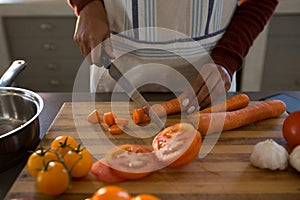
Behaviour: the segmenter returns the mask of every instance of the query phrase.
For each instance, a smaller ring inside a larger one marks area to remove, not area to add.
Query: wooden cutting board
[[[254,145],[259,142],[271,138],[280,144],[286,146],[286,143],[282,136],[281,128],[286,115],[286,113],[277,118],[265,120],[254,124],[230,131],[223,132],[211,152],[205,157],[201,159],[197,159],[188,165],[180,168],[164,168],[152,173],[151,175],[140,180],[132,181],[127,181],[116,184],[128,190],[130,194],[135,195],[141,193],[150,193],[158,196],[164,200],[174,199],[179,200],[224,199],[300,199],[300,173],[295,171],[290,165],[285,171],[274,171],[258,169],[250,165],[249,160]],[[127,143],[140,143],[141,139],[125,134],[114,136],[102,130],[98,124],[91,124],[87,122],[86,117],[95,107],[101,113],[116,110],[119,114],[124,116],[132,110],[133,106],[123,102],[114,103],[112,108],[110,103],[92,103],[88,102],[72,103],[67,102],[62,107],[41,143],[43,146],[48,147],[53,139],[57,136],[62,135],[71,135],[90,149],[94,153],[95,159],[101,157],[108,147],[106,143],[111,143],[116,145]],[[29,175],[25,167],[17,179],[6,197],[7,199],[20,198],[47,199],[60,199],[67,200],[84,199],[91,196],[98,188],[109,184],[99,181],[91,174],[84,178],[72,181],[72,188],[59,197],[51,197],[41,194],[36,187],[34,178]],[[167,119],[167,126],[179,122],[180,116],[174,115]],[[151,142],[152,136],[142,141],[146,144]]]

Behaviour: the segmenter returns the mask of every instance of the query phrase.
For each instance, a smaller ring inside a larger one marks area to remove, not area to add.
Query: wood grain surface
[[[140,180],[128,181],[116,184],[128,190],[130,194],[135,195],[141,193],[150,193],[158,196],[163,200],[168,200],[172,199],[181,200],[220,199],[300,199],[300,173],[295,170],[290,166],[285,171],[274,171],[258,169],[250,165],[249,160],[254,145],[259,142],[271,138],[275,141],[287,147],[281,131],[286,114],[277,118],[269,119],[230,131],[223,132],[211,152],[205,157],[201,159],[198,158],[186,166],[179,168],[165,168],[155,171],[151,175]],[[153,136],[142,139],[134,136],[131,131],[135,128],[129,130],[125,130],[128,134],[124,133],[120,135],[113,136],[103,129],[97,124],[91,124],[87,122],[86,117],[95,107],[101,114],[112,110],[117,111],[118,116],[127,117],[131,112],[134,106],[130,104],[122,102],[114,103],[111,107],[111,103],[97,103],[83,102],[73,103],[67,102],[62,107],[41,143],[45,147],[49,147],[50,143],[56,136],[63,135],[68,135],[72,136],[86,147],[93,153],[95,160],[101,158],[104,154],[111,146],[128,143],[139,143],[145,145],[151,144]],[[99,181],[91,174],[84,178],[78,179],[72,181],[72,188],[67,191],[61,196],[53,197],[46,196],[39,192],[35,184],[35,179],[30,176],[25,167],[17,179],[5,199],[25,198],[38,199],[62,199],[67,200],[84,199],[91,196],[98,188],[109,184]],[[175,124],[180,121],[180,115],[173,115],[167,119],[167,125]],[[136,127],[137,133],[140,127]]]

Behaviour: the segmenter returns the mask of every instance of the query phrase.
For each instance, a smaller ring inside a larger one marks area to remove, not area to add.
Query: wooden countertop
[[[300,182],[299,175],[295,170],[290,167],[284,171],[271,171],[258,169],[253,167],[249,164],[249,157],[254,144],[265,139],[271,138],[283,145],[287,145],[281,134],[281,126],[286,115],[282,115],[280,118],[272,119],[253,124],[249,126],[230,131],[224,132],[219,139],[219,141],[211,153],[203,159],[198,159],[186,167],[175,169],[162,169],[141,180],[135,181],[127,181],[119,185],[129,190],[130,193],[135,194],[143,192],[147,192],[155,194],[159,196],[163,199],[200,199],[212,199],[216,198],[223,199],[289,199],[298,199],[300,194],[298,187]],[[92,175],[80,180],[73,181],[73,188],[69,190],[62,196],[54,198],[50,198],[43,195],[36,189],[34,179],[28,175],[25,167],[7,195],[7,199],[28,197],[38,199],[83,199],[89,196],[98,188],[106,184],[95,179]],[[46,145],[56,136],[62,134],[70,134],[80,141],[80,137],[76,133],[75,125],[73,120],[72,105],[79,102],[67,103],[63,103],[71,99],[69,95],[59,94],[55,96],[46,93],[40,95],[47,99],[45,103],[55,104],[53,113],[42,114],[45,116],[50,116],[49,123],[54,114],[56,118],[48,131],[42,142]],[[90,110],[91,103],[80,103],[79,115],[86,116]],[[87,137],[94,141],[93,134],[89,135],[93,127],[81,119],[82,125],[87,131]],[[111,110],[105,103],[98,102],[94,105],[103,112]],[[267,93],[249,93],[250,98],[257,100],[267,95]],[[105,101],[108,96],[103,95],[98,100]],[[61,107],[59,114],[55,111]],[[299,97],[297,91],[295,96]],[[170,124],[176,121],[169,121]],[[270,91],[269,95],[274,94]],[[124,134],[121,138],[125,138]]]

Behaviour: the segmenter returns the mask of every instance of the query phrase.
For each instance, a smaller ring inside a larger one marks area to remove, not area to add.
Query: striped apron
[[[182,92],[188,87],[190,82],[195,79],[201,66],[208,62],[213,62],[209,56],[210,52],[224,33],[232,17],[237,5],[237,0],[104,0],[105,7],[107,12],[111,33],[111,41],[116,58],[115,63],[118,67],[134,85],[142,91],[150,92],[155,91],[163,91]],[[115,83],[103,68],[91,66],[91,92],[108,92],[114,89]],[[100,73],[102,75],[100,80],[98,79]],[[119,91],[116,86],[115,90]]]

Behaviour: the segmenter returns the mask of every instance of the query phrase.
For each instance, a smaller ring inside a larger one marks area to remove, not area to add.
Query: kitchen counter
[[[39,93],[44,100],[45,106],[39,118],[40,122],[40,132],[41,138],[44,136],[53,121],[53,120],[59,111],[64,102],[72,102],[72,93]],[[0,174],[0,199],[4,198],[4,197],[13,183],[15,179],[20,172],[23,168],[25,164],[26,159],[17,166]],[[270,91],[266,92],[244,92],[249,95],[250,99],[254,101],[269,96],[279,93],[275,91]],[[159,94],[147,93],[143,95],[149,101],[158,101],[156,100],[164,101],[169,99],[173,96],[170,94]],[[110,101],[110,94],[98,94],[95,98],[97,102],[103,102]],[[76,101],[93,101],[90,95],[91,94],[81,95],[80,99],[76,99]],[[283,92],[300,99],[300,92],[296,91],[292,91],[290,92]],[[229,93],[229,96],[236,93]]]

